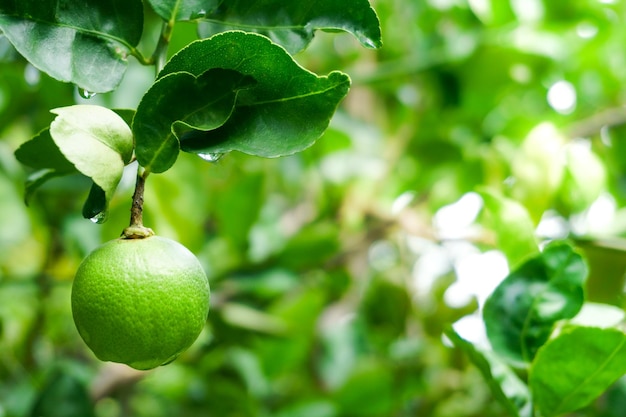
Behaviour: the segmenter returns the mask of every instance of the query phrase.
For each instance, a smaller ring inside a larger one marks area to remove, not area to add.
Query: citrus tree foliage
[[[626,117],[624,110],[626,7],[623,2],[479,1],[348,0],[305,2],[273,0],[0,1],[0,416],[262,416],[319,417],[387,416],[482,417],[622,416],[626,394],[624,326]],[[70,283],[82,258],[102,242],[116,237],[126,225],[137,167],[150,174],[145,191],[144,223],[162,235],[180,241],[198,256],[211,281],[212,303],[208,321],[197,342],[175,362],[146,373],[98,361],[83,345],[71,321]]]

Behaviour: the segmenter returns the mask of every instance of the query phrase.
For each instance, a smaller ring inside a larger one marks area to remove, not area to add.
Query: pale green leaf
[[[129,161],[132,154],[133,139],[130,129],[120,116],[110,110],[103,107],[88,105],[76,105],[52,110],[57,116],[51,124],[50,129],[50,135],[66,159],[74,165],[79,172],[91,178],[94,182],[104,193],[105,203],[110,200],[121,178],[125,164]],[[100,204],[105,211],[107,205]]]

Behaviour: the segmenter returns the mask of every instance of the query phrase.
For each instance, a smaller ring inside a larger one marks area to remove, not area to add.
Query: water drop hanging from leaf
[[[218,161],[222,158],[224,154],[222,153],[198,153],[197,155],[202,159],[205,161],[213,163]]]
[[[87,90],[82,88],[78,88],[78,92],[81,97],[85,99],[89,99],[93,98],[96,94],[95,92],[91,92]]]

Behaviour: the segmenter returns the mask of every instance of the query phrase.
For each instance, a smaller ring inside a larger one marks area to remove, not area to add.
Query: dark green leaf
[[[547,341],[557,321],[575,316],[581,308],[584,300],[584,284],[587,274],[587,267],[582,257],[567,244],[557,243],[550,245],[539,255],[527,261],[514,271],[501,283],[487,300],[484,307],[483,314],[488,336],[494,350],[504,357],[515,362],[530,362],[540,347]]]
[[[129,109],[110,109],[113,111],[121,117],[128,126],[132,126],[133,119],[135,115],[136,111],[137,110]]]
[[[44,385],[38,395],[31,410],[30,416],[35,417],[45,416],[46,417],[90,417],[95,415],[86,385],[83,381],[75,376],[71,373],[59,368],[54,371],[47,379]]]
[[[36,190],[45,183],[49,180],[57,177],[67,175],[78,171],[74,170],[73,172],[63,172],[47,169],[42,169],[35,172],[29,175],[25,183],[25,193],[24,200],[27,205]]]
[[[28,202],[30,198],[37,188],[50,179],[61,176],[78,172],[73,164],[66,159],[57,146],[50,135],[49,128],[46,128],[30,140],[22,144],[15,152],[16,159],[24,164],[36,169],[36,171],[29,175],[26,184],[25,201]]]
[[[15,152],[17,160],[26,165],[36,169],[48,169],[64,173],[75,172],[75,168],[73,164],[67,160],[51,137],[49,128],[46,128],[35,136],[30,140],[22,144]]]
[[[97,184],[93,183],[90,189],[87,199],[83,205],[82,214],[84,218],[87,218],[98,223],[103,223],[106,219],[107,199],[104,191]]]
[[[213,14],[217,9],[219,5],[224,0],[148,0],[148,2],[160,17],[167,21],[177,21],[198,19],[207,15],[208,14]]]
[[[51,124],[50,129],[50,135],[63,154],[76,168],[81,173],[91,178],[105,195],[105,205],[101,201],[97,204],[106,208],[106,203],[110,200],[121,178],[125,164],[132,157],[133,142],[132,133],[126,123],[114,112],[104,107],[85,105],[77,105],[52,110],[57,116]],[[91,190],[87,211],[92,212],[95,206],[94,202],[101,200],[99,192]]]
[[[175,72],[186,71],[198,76],[212,68],[232,69],[255,79],[257,83],[254,87],[240,92],[237,97],[236,106],[230,119],[218,129],[205,131],[193,130],[181,137],[181,150],[203,155],[220,154],[235,150],[254,155],[268,157],[276,157],[294,153],[307,148],[324,132],[337,106],[347,93],[350,85],[349,77],[339,71],[320,77],[300,67],[286,51],[263,36],[237,31],[223,33],[206,40],[194,42],[173,57],[159,75],[160,79]]]
[[[46,0],[9,0],[0,3],[0,29],[18,51],[36,67],[58,80],[73,83],[91,92],[104,92],[112,90],[119,84],[126,68],[126,57],[140,39],[143,27],[143,8],[140,0],[120,0],[102,1],[96,0],[74,1]]]
[[[267,36],[293,53],[305,49],[312,39],[316,30],[343,31],[351,33],[366,47],[377,48],[382,46],[380,26],[377,15],[367,0],[321,0],[311,3],[288,0],[235,0],[221,3],[216,9],[214,2],[210,2],[208,7],[198,8],[196,13],[191,13],[191,19],[200,17],[204,19],[199,26],[201,36],[206,37],[229,30],[236,29],[252,30]],[[188,3],[196,4],[197,0]]]
[[[463,351],[480,371],[491,390],[493,395],[506,409],[510,416],[517,417],[530,417],[532,414],[532,407],[529,389],[506,363],[491,350],[483,349],[474,345],[461,337],[453,328],[448,328],[445,332],[455,346]]]
[[[558,416],[581,408],[589,404],[619,378],[626,374],[626,336],[622,331],[615,329],[604,329],[589,327],[574,327],[565,330],[555,338],[547,343],[539,350],[530,370],[529,383],[536,406],[544,417]]]
[[[136,142],[136,155],[140,164],[151,172],[164,172],[172,166],[176,159],[180,148],[179,138],[187,132],[195,130],[207,130],[214,129],[224,124],[232,112],[238,90],[252,84],[253,80],[236,71],[217,68],[212,68],[196,76],[186,72],[174,72],[159,78],[142,98],[133,121],[133,130]]]
[[[484,189],[479,192],[485,204],[485,209],[492,215],[493,228],[496,234],[497,244],[507,257],[510,265],[515,266],[528,257],[538,253],[538,247],[535,235],[535,228],[531,218],[527,211],[521,204],[514,200],[505,197],[490,190]]]

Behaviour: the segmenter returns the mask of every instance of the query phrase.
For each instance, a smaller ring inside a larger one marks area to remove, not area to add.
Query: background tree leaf
[[[315,30],[339,30],[351,33],[365,46],[371,48],[378,48],[382,46],[380,26],[377,15],[367,0],[327,0],[317,1],[313,4],[288,0],[234,0],[236,1],[221,2],[216,9],[213,1],[208,7],[198,8],[199,12],[191,16],[203,18],[198,28],[201,36],[206,37],[229,30],[236,29],[252,30],[267,36],[277,43],[283,46],[291,53],[295,53],[306,48],[313,38]]]
[[[197,76],[212,68],[233,69],[256,80],[255,86],[238,94],[233,114],[221,128],[208,131],[192,131],[181,136],[181,147],[183,151],[201,154],[221,154],[235,150],[259,156],[274,157],[295,153],[306,148],[322,135],[338,105],[348,92],[350,81],[349,76],[335,71],[326,76],[317,76],[298,65],[286,51],[263,36],[236,31],[220,34],[205,40],[194,42],[171,58],[159,75],[159,79],[174,72],[187,71]]]
[[[57,366],[46,379],[42,388],[35,400],[29,415],[32,417],[44,416],[49,417],[90,417],[95,416],[93,405],[90,399],[86,383],[79,377],[75,375],[76,371],[74,371],[68,366]]]
[[[589,404],[618,379],[626,373],[626,336],[622,331],[615,329],[603,329],[591,327],[573,327],[565,330],[555,338],[544,345],[538,352],[530,369],[529,384],[536,406],[544,417],[558,416],[581,408]]]
[[[494,352],[477,346],[462,338],[454,329],[450,327],[445,332],[455,346],[463,351],[471,361],[479,370],[490,388],[493,395],[504,407],[511,417],[530,417],[532,414],[532,406],[530,392],[528,388],[511,368],[499,357]]]
[[[140,0],[122,0],[102,1],[96,0],[74,1],[50,0],[31,0],[19,1],[9,0],[0,3],[0,28],[6,37],[22,55],[36,67],[58,80],[73,83],[82,88],[91,92],[104,92],[113,90],[120,82],[127,66],[126,57],[139,42],[143,28],[143,8]]]
[[[250,85],[254,80],[236,71],[217,68],[212,68],[197,76],[186,72],[170,73],[158,79],[142,98],[133,121],[133,130],[136,142],[136,155],[140,164],[152,172],[163,172],[171,167],[176,159],[180,148],[179,139],[185,132],[195,129],[200,130],[214,129],[224,124],[233,111],[237,91]]]
[[[530,362],[540,347],[547,341],[557,321],[575,316],[581,308],[584,300],[584,284],[587,274],[587,267],[582,257],[568,245],[563,243],[550,244],[540,255],[530,259],[515,270],[501,283],[487,300],[484,307],[483,314],[488,336],[494,351],[511,361],[524,363]]]
[[[132,132],[122,118],[112,111],[103,107],[88,105],[77,105],[51,110],[58,115],[50,125],[50,135],[67,160],[71,162],[79,172],[91,178],[94,182],[104,193],[106,203],[110,200],[121,178],[125,164],[131,159],[133,143]],[[101,195],[96,191],[92,190],[93,198],[97,196],[101,201]]]
[[[518,202],[493,191],[488,189],[481,189],[480,194],[484,202],[485,208],[490,215],[493,226],[496,236],[498,247],[502,250],[509,260],[509,264],[515,267],[523,260],[533,255],[537,254],[539,250],[535,233],[535,227],[529,214],[525,208]]]

